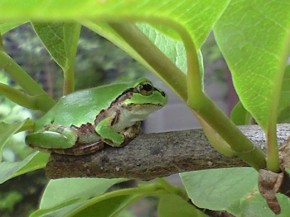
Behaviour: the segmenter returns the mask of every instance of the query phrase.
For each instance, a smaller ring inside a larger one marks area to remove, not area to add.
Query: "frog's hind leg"
[[[78,136],[76,132],[77,131],[70,127],[52,126],[54,127],[47,127],[45,130],[32,133],[26,136],[26,142],[29,146],[41,149],[64,149],[72,147],[76,142],[78,138]]]

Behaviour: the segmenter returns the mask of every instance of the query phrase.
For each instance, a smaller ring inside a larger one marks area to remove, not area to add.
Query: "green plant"
[[[257,170],[266,168],[274,172],[280,172],[281,168],[279,160],[276,130],[276,122],[290,119],[288,109],[290,102],[289,87],[287,85],[288,73],[284,73],[286,68],[290,45],[290,4],[287,0],[275,1],[222,0],[218,1],[205,0],[161,1],[146,0],[142,1],[85,1],[59,1],[53,0],[43,3],[30,0],[22,1],[0,1],[0,32],[3,34],[25,22],[31,22],[35,31],[54,60],[62,68],[64,78],[63,94],[74,92],[74,72],[75,56],[81,27],[86,27],[116,44],[157,75],[175,91],[187,104],[198,118],[212,145],[224,155],[237,156]],[[30,216],[44,216],[50,214],[54,216],[89,216],[97,211],[99,216],[116,216],[124,207],[143,196],[155,196],[159,198],[159,216],[169,216],[167,210],[171,208],[182,216],[204,216],[206,215],[186,202],[190,198],[197,207],[215,210],[225,210],[237,216],[249,216],[255,209],[259,216],[272,216],[270,209],[264,209],[265,202],[259,194],[256,182],[257,174],[254,169],[237,169],[226,170],[211,170],[180,174],[186,191],[173,186],[161,179],[153,183],[147,183],[134,188],[123,189],[105,193],[108,188],[114,184],[124,181],[124,179],[109,180],[95,179],[66,179],[54,180],[49,183],[42,198],[40,208]],[[237,117],[246,110],[264,130],[267,140],[267,153],[265,154],[259,149],[244,135],[240,131],[230,119],[224,115],[203,91],[203,68],[201,46],[212,29],[218,45],[231,71],[235,87],[243,108],[235,110],[233,117]],[[0,93],[18,104],[30,109],[47,111],[56,103],[6,52],[0,43],[0,65],[25,92],[21,92],[5,84],[0,84]],[[1,176],[0,180],[3,182],[14,176],[43,167],[47,161],[47,154],[35,152],[22,161],[14,163],[2,162],[0,166]],[[0,136],[1,151],[10,136],[17,132],[32,129],[33,120],[0,125]],[[282,217],[290,214],[289,205],[290,201],[286,196],[278,195],[282,209]],[[52,194],[59,191],[58,200],[54,200]],[[212,192],[203,191],[215,187]],[[79,184],[88,188],[79,189]],[[220,181],[216,183],[212,177]]]

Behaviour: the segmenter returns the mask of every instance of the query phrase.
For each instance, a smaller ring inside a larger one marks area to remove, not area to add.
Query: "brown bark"
[[[46,168],[46,175],[51,178],[74,177],[93,177],[112,178],[119,177],[138,178],[146,180],[169,175],[181,172],[214,168],[243,167],[247,166],[244,162],[237,158],[232,158],[226,157],[220,154],[214,149],[210,145],[201,129],[190,130],[151,134],[141,135],[125,146],[121,148],[115,148],[107,147],[100,151],[90,155],[78,156],[68,156],[52,154]],[[244,126],[240,128],[243,133],[261,149],[265,150],[265,137],[261,129],[257,126]],[[290,125],[283,124],[278,126],[277,132],[279,140],[280,145],[286,140],[290,133]]]

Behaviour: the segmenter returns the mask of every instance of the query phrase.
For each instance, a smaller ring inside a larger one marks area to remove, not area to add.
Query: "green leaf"
[[[79,38],[81,26],[76,23],[45,23],[47,24],[39,23],[33,23],[33,26],[37,34],[44,44],[47,50],[62,69],[64,73],[64,94],[68,94],[74,91],[74,70],[75,60],[77,45]]]
[[[45,167],[48,161],[50,154],[48,153],[43,152],[39,152],[37,151],[34,157],[24,166],[16,172],[14,176],[22,175],[23,174],[40,169]]]
[[[214,31],[217,42],[228,64],[231,71],[235,88],[243,105],[252,115],[265,131],[268,127],[269,123],[275,123],[279,101],[285,64],[288,57],[290,45],[290,1],[269,1],[257,0],[255,1],[241,0],[232,1],[220,19],[216,24]]]
[[[99,202],[78,212],[74,213],[73,217],[84,217],[93,216],[95,215],[99,217],[112,217],[117,215],[115,214],[118,214],[138,197],[139,196],[133,195],[122,195],[124,196],[119,196],[107,199]]]
[[[84,178],[64,178],[66,179],[51,180],[48,184],[44,192],[40,205],[40,209],[32,213],[30,217],[52,216],[56,217],[73,216],[77,213],[84,211],[84,213],[86,209],[90,210],[92,206],[95,206],[98,202],[102,202],[106,197],[95,203],[91,204],[91,200],[95,200],[101,195],[105,192],[113,185],[127,180],[119,178],[120,179]]]
[[[2,150],[4,146],[11,137],[29,120],[25,120],[22,122],[18,122],[13,124],[9,124],[2,122],[0,122],[0,156],[0,162],[2,158]]]
[[[198,207],[213,210],[224,210],[236,215],[240,213],[240,200],[246,196],[250,192],[254,189],[257,189],[257,182],[258,174],[254,169],[250,168],[230,168],[228,169],[215,169],[182,173],[181,172],[180,176],[188,194],[192,202]]]
[[[186,56],[184,47],[181,41],[171,38],[164,34],[147,24],[139,24],[138,26],[141,31],[162,51],[168,58],[178,66],[181,71],[186,72],[186,67],[187,69],[186,62]]]
[[[27,22],[19,21],[14,21],[12,22],[1,22],[0,25],[0,34],[2,35],[11,30]]]
[[[126,180],[121,178],[117,179],[113,179],[91,178],[65,178],[63,179],[51,180],[48,184],[45,190],[40,204],[40,208],[43,209],[51,208],[63,203],[68,200],[75,199],[80,199],[85,200],[92,197],[95,197],[102,194],[110,188],[114,184],[122,182]]]
[[[222,13],[229,1],[225,0],[214,1],[210,0],[198,0],[194,1],[190,0],[185,0],[177,2],[173,0],[161,0],[163,1],[147,0],[143,1],[135,0],[127,1],[129,0],[109,1],[101,1],[89,0],[80,2],[76,0],[51,0],[48,2],[44,2],[32,0],[26,0],[25,3],[20,0],[14,0],[12,1],[2,1],[0,9],[0,20],[25,20],[29,19],[35,21],[42,21],[81,20],[88,19],[104,21],[109,20],[121,21],[139,19],[143,21],[145,17],[154,22],[159,19],[165,20],[165,23],[158,23],[164,25],[169,20],[179,23],[187,29],[193,37],[196,45],[199,48],[206,38],[210,31],[213,25]],[[173,31],[171,30],[167,30],[168,33]]]
[[[47,24],[41,23],[32,23],[35,31],[45,46],[48,51],[54,59],[58,64],[64,71],[73,66],[71,65],[74,61],[79,34],[80,30],[80,26],[74,23],[45,23]]]
[[[208,215],[206,215],[202,212],[192,205],[190,204],[179,196],[175,194],[165,194],[160,197],[160,200],[158,206],[158,217],[175,217],[179,216],[186,217],[205,217]]]
[[[53,207],[48,209],[39,209],[30,214],[30,216],[28,217],[64,217],[69,216],[69,215],[72,211],[76,209],[80,206],[84,204],[84,201],[70,200],[68,200],[62,204],[58,205],[57,207]]]
[[[22,174],[17,172],[20,171],[21,171],[21,169],[26,167],[26,170],[27,172],[28,170],[26,166],[32,161],[33,161],[34,157],[37,157],[38,153],[39,152],[34,152],[23,160],[24,161],[14,162],[4,162],[0,163],[0,184],[17,175],[18,174]],[[30,169],[29,171],[31,171]]]
[[[250,114],[244,107],[242,104],[243,103],[238,102],[232,110],[230,116],[232,121],[237,125],[250,125],[252,120],[252,116]]]
[[[277,215],[274,214],[270,209],[266,203],[265,199],[261,196],[257,189],[254,191],[249,193],[246,197],[241,200],[241,217],[255,216],[256,217],[277,217],[275,216],[284,217],[288,217],[290,212],[290,199],[284,195],[278,194],[276,195],[279,201],[279,203],[281,207],[281,214]]]

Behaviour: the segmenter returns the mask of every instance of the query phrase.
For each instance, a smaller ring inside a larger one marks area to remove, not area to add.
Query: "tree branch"
[[[141,135],[125,146],[121,148],[115,148],[107,147],[102,150],[91,155],[77,156],[68,156],[52,154],[46,168],[46,173],[48,177],[53,178],[76,177],[93,177],[112,178],[119,177],[138,178],[146,180],[169,175],[181,172],[215,168],[244,167],[248,165],[236,157],[231,158],[223,156],[211,147],[201,129],[195,129],[193,130],[179,131],[162,133]],[[263,131],[257,126],[241,126],[240,130],[261,149],[265,150],[265,137]],[[277,131],[278,141],[280,145],[285,141],[290,134],[290,124],[282,124],[277,126]]]

